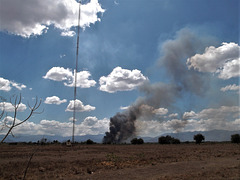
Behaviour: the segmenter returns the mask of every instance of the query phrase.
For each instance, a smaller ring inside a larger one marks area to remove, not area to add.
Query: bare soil
[[[125,180],[129,179],[156,180],[184,179],[219,180],[223,179],[234,180],[240,180],[240,144],[222,143],[205,143],[200,145],[192,144],[166,145],[154,144],[132,145],[102,145],[98,144],[94,145],[75,145],[71,147],[60,145],[44,145],[40,146],[34,145],[10,145],[4,144],[0,145],[0,179],[13,180],[18,179],[22,179],[28,163],[29,159],[35,150],[37,150],[32,157],[29,166],[26,177],[27,180],[61,179],[65,180],[90,179],[112,179],[110,180],[118,179]]]

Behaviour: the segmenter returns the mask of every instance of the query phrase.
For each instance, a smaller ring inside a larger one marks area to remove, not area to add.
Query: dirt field
[[[214,179],[218,180],[223,179],[228,179],[240,180],[240,145],[227,143],[209,144],[205,143],[200,145],[192,144],[168,145],[153,144],[135,145],[76,145],[72,147],[68,147],[61,145],[46,145],[42,146],[30,145],[8,145],[6,144],[0,145],[0,179],[14,180],[15,179],[22,179],[30,157],[34,150],[38,149],[32,158],[27,172],[26,179],[64,179],[68,180],[75,179],[119,179],[123,180],[132,179],[150,179],[154,180],[157,179],[161,180],[172,179]]]

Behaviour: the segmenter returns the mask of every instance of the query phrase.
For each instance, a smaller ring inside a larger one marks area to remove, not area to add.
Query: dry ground
[[[38,149],[32,158],[27,174],[26,179],[37,179],[41,180],[48,179],[64,179],[68,180],[83,179],[119,179],[123,180],[132,179],[150,179],[154,180],[181,179],[214,179],[219,180],[224,179],[228,179],[240,180],[240,145],[227,143],[205,143],[200,145],[192,144],[168,145],[153,144],[135,145],[76,145],[72,147],[68,147],[61,145],[46,145],[42,146],[30,145],[8,145],[6,144],[0,145],[0,179],[14,180],[15,179],[22,179],[30,157],[36,148]]]

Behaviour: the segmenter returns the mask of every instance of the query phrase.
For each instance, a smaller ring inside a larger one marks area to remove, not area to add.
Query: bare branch
[[[35,112],[40,106],[42,101],[40,100],[38,103],[38,98],[36,97],[35,103],[33,107],[30,106],[28,102],[28,105],[31,111],[30,112],[28,117],[19,123],[15,125],[15,127],[25,122],[34,114],[39,114],[42,112],[38,113],[40,112]]]
[[[35,153],[38,151],[39,147],[37,147],[31,155],[28,161],[27,166],[24,173],[23,180],[25,180],[26,175],[31,161]]]
[[[12,133],[12,129],[15,127],[20,125],[27,121],[33,114],[39,114],[42,112],[36,112],[36,111],[40,106],[42,102],[42,100],[38,101],[38,97],[36,96],[35,104],[31,107],[28,102],[28,106],[30,110],[30,111],[29,115],[25,119],[18,123],[16,123],[17,117],[17,112],[19,107],[21,103],[22,98],[21,93],[19,97],[17,96],[16,95],[14,103],[13,105],[11,97],[10,100],[11,103],[14,107],[14,115],[12,124],[11,124],[9,128],[8,126],[5,122],[5,127],[8,127],[9,129],[7,133],[1,141],[0,143],[3,143],[4,141],[10,133],[13,135]],[[0,115],[0,119],[1,119],[4,113],[3,111]]]

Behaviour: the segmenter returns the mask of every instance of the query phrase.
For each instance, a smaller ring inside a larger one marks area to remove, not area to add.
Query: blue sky
[[[109,119],[119,112],[125,112],[130,106],[138,103],[141,99],[145,99],[140,108],[144,115],[139,117],[135,123],[137,135],[156,136],[168,132],[220,129],[233,130],[240,130],[239,103],[239,11],[240,6],[238,0],[227,1],[223,0],[131,0],[83,0],[81,8],[81,27],[79,49],[79,66],[77,96],[78,109],[76,127],[76,135],[95,134],[102,134],[109,129]],[[28,122],[14,130],[15,134],[31,134],[71,136],[71,126],[74,72],[76,53],[77,23],[78,4],[73,0],[40,1],[24,0],[0,0],[0,96],[7,98],[5,103],[6,113],[1,122],[3,127],[4,122],[11,123],[13,115],[11,104],[7,103],[12,95],[22,95],[22,109],[19,110],[17,120],[22,120],[29,112],[27,107],[28,102],[33,104],[36,96],[42,99],[40,110],[44,109],[44,113],[34,115]],[[6,131],[6,126],[2,131]]]

